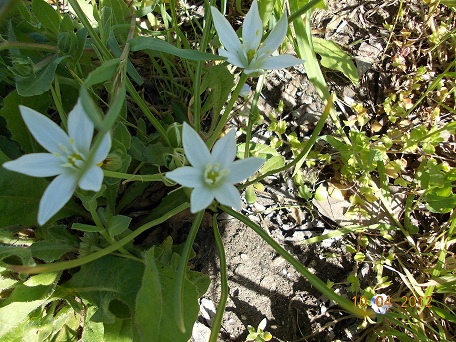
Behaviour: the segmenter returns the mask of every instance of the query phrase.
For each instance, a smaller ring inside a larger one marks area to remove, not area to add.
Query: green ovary
[[[220,165],[217,163],[213,164],[208,164],[204,173],[204,179],[207,185],[214,185],[220,182],[225,176],[229,174],[229,169],[221,170],[220,169]]]
[[[253,49],[252,49],[248,51],[247,54],[248,62],[250,63],[256,55],[256,51]]]

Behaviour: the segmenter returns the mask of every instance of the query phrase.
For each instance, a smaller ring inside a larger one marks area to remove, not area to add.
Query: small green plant
[[[270,341],[273,336],[268,332],[263,330],[266,328],[267,323],[267,319],[265,317],[259,324],[257,329],[250,325],[248,325],[249,336],[248,334],[246,341],[254,341],[259,342]]]

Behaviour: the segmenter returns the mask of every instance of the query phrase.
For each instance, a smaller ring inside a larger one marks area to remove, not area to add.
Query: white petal
[[[288,27],[288,21],[287,17],[284,13],[283,15],[274,28],[270,33],[266,40],[265,39],[264,44],[258,51],[258,55],[260,58],[264,55],[269,56],[278,48],[283,41],[286,35]]]
[[[263,25],[259,13],[257,0],[253,0],[251,7],[246,16],[244,20],[242,31],[243,43],[244,47],[244,51],[248,51],[252,49],[255,51],[257,50],[261,42],[263,30]]]
[[[239,183],[239,182],[248,178],[257,171],[258,171],[265,161],[264,159],[255,157],[251,157],[249,158],[235,161],[231,167],[231,172],[226,176],[225,181],[234,184]]]
[[[236,155],[235,129],[231,129],[228,133],[216,142],[212,150],[212,161],[219,164],[221,169],[225,169],[230,167],[234,160]]]
[[[219,55],[227,58],[227,62],[233,65],[241,68],[245,68],[248,67],[248,62],[247,57],[244,52],[242,55],[236,54],[231,53],[221,48],[218,51]]]
[[[69,137],[57,124],[45,116],[30,108],[23,106],[19,106],[22,117],[28,128],[38,143],[51,153],[61,153],[62,151],[60,147],[62,145],[69,149],[71,147],[69,143]]]
[[[55,214],[68,202],[74,192],[76,188],[77,177],[77,173],[64,173],[55,178],[49,185],[46,189],[41,199],[38,214],[38,222],[41,226],[48,221]]]
[[[226,18],[221,14],[217,8],[211,6],[211,11],[215,28],[221,42],[225,48],[225,49],[234,54],[241,55],[243,50],[242,46],[238,37],[236,33]]]
[[[241,207],[241,201],[239,192],[234,185],[226,182],[219,185],[220,186],[213,190],[216,200],[220,203],[232,207],[238,211]]]
[[[99,166],[95,165],[89,168],[83,175],[80,179],[78,184],[81,189],[94,191],[96,192],[100,190],[102,184],[103,178],[103,172],[102,170]]]
[[[96,152],[95,153],[94,160],[95,164],[98,164],[104,161],[109,153],[109,152],[111,148],[111,137],[109,133],[107,133],[102,139],[102,140]]]
[[[198,169],[194,167],[185,166],[176,169],[170,172],[166,173],[166,177],[172,180],[177,183],[182,185],[186,187],[193,188],[201,187],[205,185],[203,178],[204,176],[204,170]]]
[[[208,149],[206,145],[202,139],[190,125],[184,122],[183,129],[183,145],[186,156],[191,165],[197,168],[204,169],[206,168],[207,164],[211,162],[211,156]]]
[[[88,154],[93,135],[94,129],[93,122],[89,118],[85,112],[79,99],[76,104],[69,114],[68,117],[68,130],[70,138],[73,138],[78,151],[86,155]]]
[[[280,69],[300,64],[304,62],[304,61],[293,56],[285,54],[286,55],[273,56],[266,58],[255,64],[255,67],[258,68],[268,70]]]
[[[214,196],[211,189],[204,187],[194,188],[191,194],[191,197],[190,202],[191,206],[190,211],[193,213],[195,213],[206,208],[211,204],[214,199]]]
[[[35,177],[45,177],[54,176],[62,173],[66,171],[66,168],[61,166],[63,163],[61,158],[49,153],[36,153],[24,155],[19,158],[15,160],[4,163],[3,167],[9,170],[21,173],[27,175]]]

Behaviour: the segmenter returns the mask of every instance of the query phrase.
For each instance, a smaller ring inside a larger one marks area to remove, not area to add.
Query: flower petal
[[[186,156],[191,165],[197,168],[204,169],[206,168],[207,164],[211,162],[211,156],[208,149],[206,145],[202,139],[190,125],[184,122],[183,129],[183,145]]]
[[[219,164],[221,169],[225,169],[230,167],[234,160],[236,155],[236,150],[235,131],[233,128],[229,132],[216,142],[212,150],[212,162]]]
[[[80,179],[78,184],[81,189],[94,191],[96,192],[100,190],[102,184],[103,178],[103,173],[102,169],[98,166],[97,165],[93,165],[84,173]]]
[[[91,141],[93,136],[94,128],[93,122],[88,117],[84,110],[79,98],[76,104],[71,111],[68,116],[68,131],[70,138],[73,138],[78,151],[86,155],[89,153]]]
[[[288,19],[284,12],[284,14],[278,22],[267,38],[264,42],[263,46],[258,50],[258,55],[260,59],[263,55],[270,56],[278,48],[283,41],[286,35],[288,27]]]
[[[166,177],[172,180],[177,183],[182,185],[186,187],[193,188],[201,187],[206,186],[203,179],[204,175],[203,173],[204,171],[194,167],[185,166],[176,169],[170,172],[166,173]]]
[[[259,13],[257,0],[253,0],[251,7],[246,16],[244,20],[242,31],[242,35],[243,41],[244,51],[248,51],[252,49],[255,51],[257,50],[260,44],[262,39],[263,27],[262,21]]]
[[[218,51],[219,55],[227,58],[227,62],[233,65],[241,68],[245,68],[248,67],[248,62],[247,57],[244,52],[242,55],[234,54],[225,50],[221,48]]]
[[[21,173],[27,175],[35,177],[45,177],[54,176],[65,172],[66,168],[62,166],[63,163],[61,158],[49,153],[35,153],[31,154],[24,155],[17,159],[12,161],[4,162],[3,167],[9,170]]]
[[[214,199],[214,196],[212,190],[208,188],[204,187],[194,188],[191,194],[190,205],[191,203],[190,212],[195,213],[206,208],[211,204]]]
[[[110,133],[105,133],[107,134],[103,137],[101,142],[96,152],[95,153],[94,160],[95,164],[98,164],[104,161],[109,153],[109,152],[111,148],[111,138]]]
[[[67,203],[73,194],[76,188],[77,177],[77,173],[73,172],[68,172],[60,175],[53,180],[46,189],[40,201],[38,216],[38,222],[41,226],[48,221],[53,216]]]
[[[69,149],[71,148],[68,135],[54,122],[42,114],[30,108],[23,106],[19,106],[22,117],[31,133],[38,143],[51,153],[62,153],[61,145]]]
[[[251,157],[249,158],[235,161],[231,167],[231,172],[226,176],[225,181],[234,184],[239,183],[239,182],[248,178],[257,171],[258,171],[265,161],[264,159],[255,157]]]
[[[241,55],[243,50],[242,46],[238,37],[236,33],[228,21],[220,12],[217,8],[211,6],[211,11],[215,28],[221,42],[225,48],[227,50],[233,54]]]
[[[241,203],[240,194],[234,185],[226,182],[225,182],[213,190],[216,200],[220,203],[232,207],[238,211],[241,207]]]
[[[286,54],[285,55],[273,56],[260,60],[255,64],[254,68],[269,70],[280,69],[300,64],[304,62],[304,61],[293,56]]]

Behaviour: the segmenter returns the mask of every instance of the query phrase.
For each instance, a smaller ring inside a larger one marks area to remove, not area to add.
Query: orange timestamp
[[[421,307],[432,308],[432,296],[424,296],[426,297],[418,296],[419,297],[413,296],[401,296],[401,308],[408,308],[408,307],[412,308],[417,306]],[[376,296],[375,300],[371,305],[375,304],[378,308],[387,307],[391,307],[392,305],[391,297],[389,296],[384,297],[380,296]],[[358,297],[354,296],[352,299],[355,307],[357,305],[361,308],[366,308],[369,302],[365,296]]]

